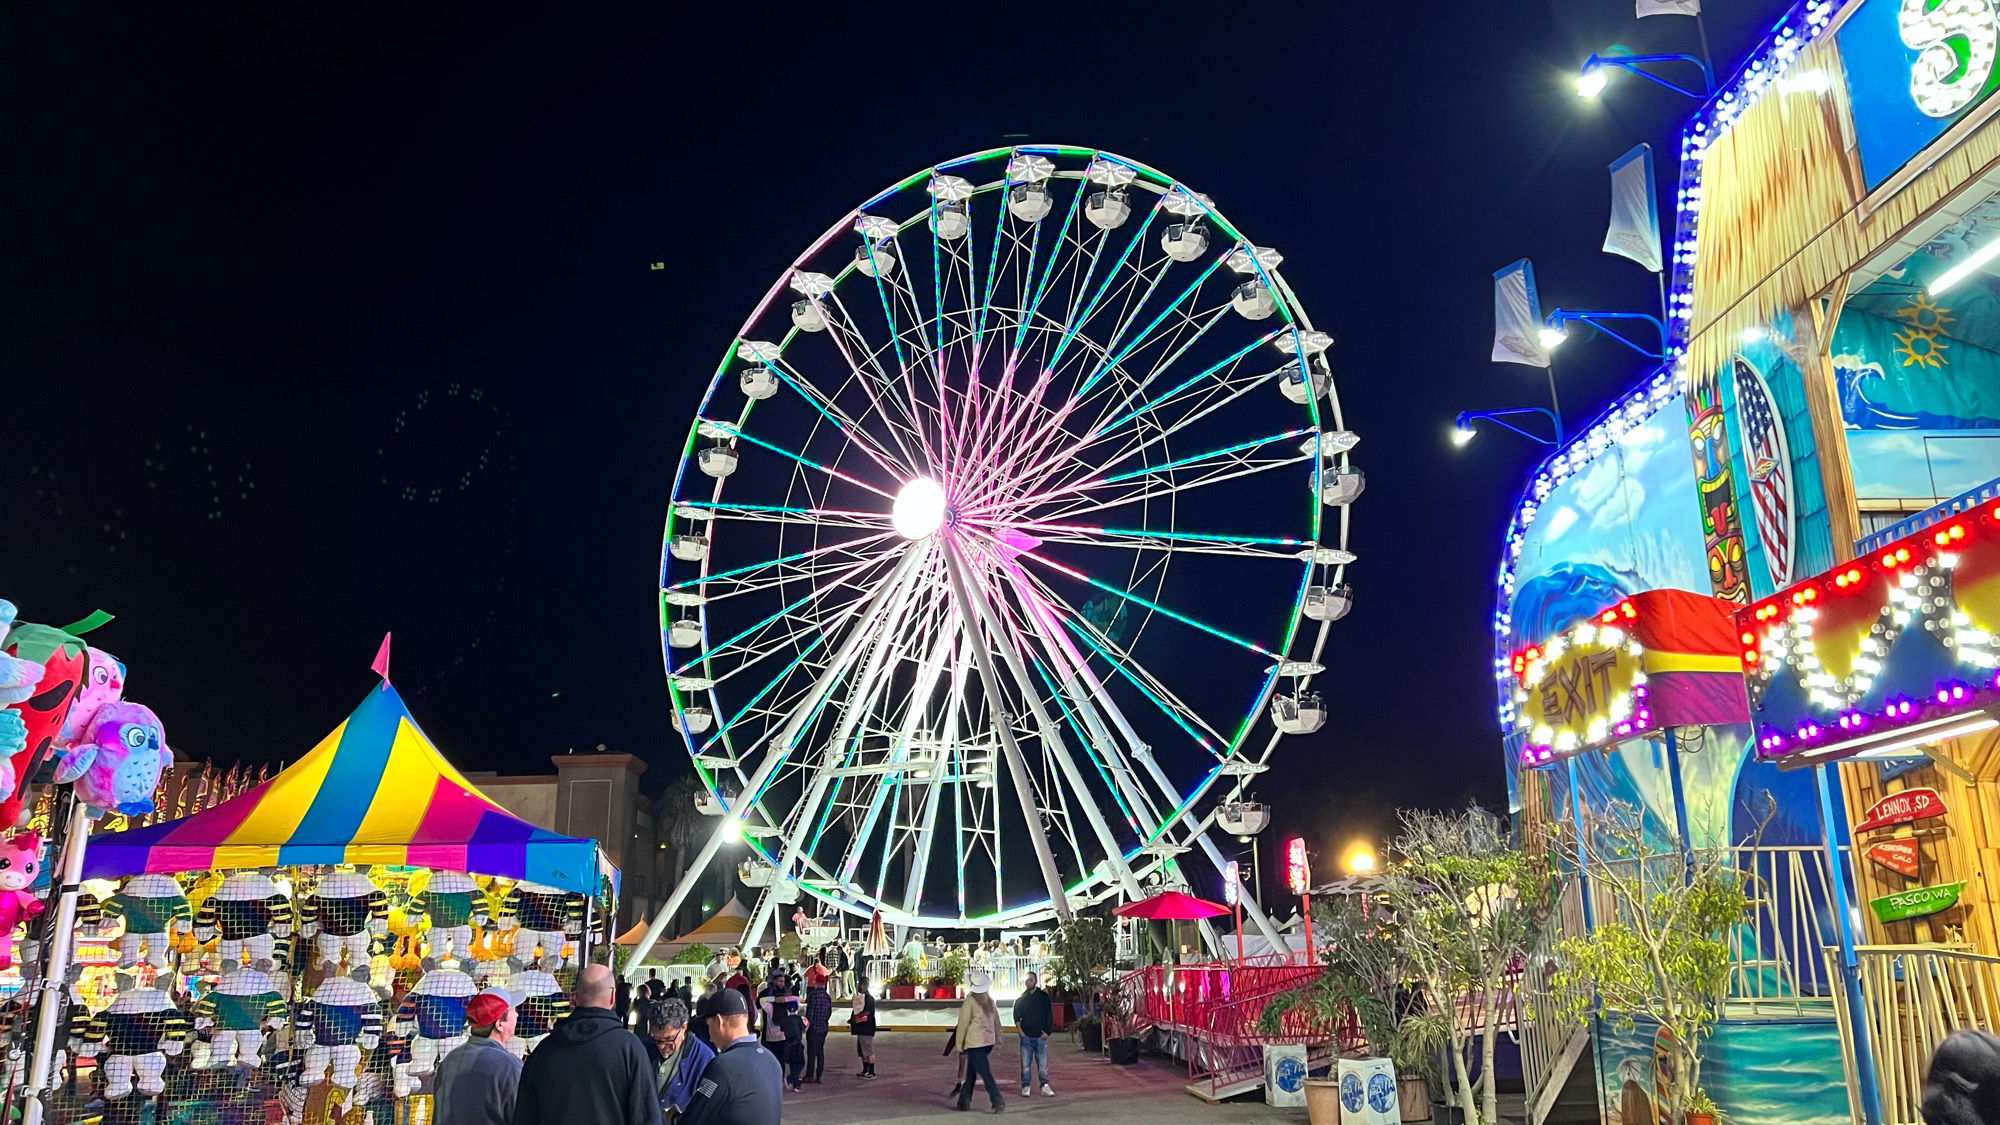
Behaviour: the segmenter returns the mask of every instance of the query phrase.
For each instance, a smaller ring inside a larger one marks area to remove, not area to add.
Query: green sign
[[[1940,912],[1956,905],[1966,883],[1961,882],[1918,888],[1874,899],[1870,903],[1879,920],[1884,923],[1907,920]]]

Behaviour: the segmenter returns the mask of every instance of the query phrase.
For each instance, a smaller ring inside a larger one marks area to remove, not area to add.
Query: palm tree
[[[696,811],[695,802],[708,791],[697,773],[687,772],[670,783],[662,797],[657,815],[661,841],[667,844],[671,857],[672,878],[658,890],[663,899],[683,877],[692,858],[714,828],[714,820]],[[675,932],[681,932],[700,921],[701,902],[699,894],[690,894],[682,903],[674,921]],[[691,912],[695,921],[687,921]]]

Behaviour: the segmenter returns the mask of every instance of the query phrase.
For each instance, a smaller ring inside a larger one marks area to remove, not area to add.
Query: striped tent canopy
[[[511,816],[458,772],[420,730],[396,690],[385,681],[309,753],[268,781],[226,802],[177,820],[90,838],[83,877],[114,878],[143,873],[171,873],[251,867],[351,864],[409,865],[528,880],[569,891],[596,892],[601,857],[596,841],[561,836]]]

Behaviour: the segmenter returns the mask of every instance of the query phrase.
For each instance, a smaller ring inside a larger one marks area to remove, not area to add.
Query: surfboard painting
[[[1748,469],[1754,522],[1760,534],[1767,568],[1775,590],[1793,585],[1798,552],[1795,522],[1797,503],[1793,483],[1793,469],[1782,416],[1765,376],[1740,353],[1732,359],[1733,388],[1737,404],[1738,435]]]

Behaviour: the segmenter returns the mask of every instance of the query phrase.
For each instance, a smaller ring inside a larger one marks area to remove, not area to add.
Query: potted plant
[[[1428,1009],[1447,1014],[1492,1012],[1505,1002],[1511,972],[1527,955],[1554,903],[1555,883],[1550,855],[1530,851],[1513,838],[1500,818],[1475,806],[1455,812],[1405,812],[1392,849],[1396,859],[1383,873],[1379,898],[1394,917],[1395,950],[1403,971],[1419,988]],[[1444,1040],[1442,1073],[1455,1090],[1465,1125],[1499,1125],[1496,1056],[1501,1020],[1443,1019],[1410,1029],[1420,1045],[1424,1035]],[[1406,1048],[1405,1059],[1413,1061],[1417,1052]]]
[[[1391,1042],[1390,1056],[1396,1064],[1401,1118],[1405,1123],[1430,1121],[1434,1115],[1430,1092],[1433,1081],[1442,1080],[1439,1064],[1451,1047],[1451,1029],[1449,1016],[1442,1012],[1422,1011],[1406,1015],[1399,1023]]]
[[[1303,1088],[1310,1125],[1339,1125],[1341,1118],[1340,1083],[1334,1068],[1330,1066],[1326,1075],[1318,1078],[1308,1077],[1303,1080]]]
[[[930,998],[935,999],[955,999],[959,997],[959,988],[964,982],[969,965],[969,959],[965,951],[953,949],[940,960],[939,972],[931,983]]]
[[[923,981],[920,963],[916,956],[907,954],[897,959],[895,971],[887,983],[889,999],[897,1000],[914,1000]]]
[[[1103,1051],[1103,1025],[1101,1017],[1094,1014],[1086,1014],[1075,1020],[1071,1026],[1072,1035],[1078,1039],[1083,1050],[1088,1052],[1099,1053]]]
[[[797,934],[786,934],[780,939],[779,948],[779,956],[782,961],[788,963],[797,963],[803,960],[803,946]]]
[[[1685,1119],[1685,1125],[1716,1125],[1720,1116],[1717,1107],[1705,1091],[1697,1089],[1689,1099]]]
[[[1592,932],[1559,942],[1552,991],[1569,999],[1557,1015],[1570,1021],[1597,1015],[1630,1032],[1641,1017],[1657,1027],[1655,1042],[1669,1080],[1662,1117],[1695,1125],[1700,1115],[1713,1125],[1714,1105],[1701,1090],[1702,1048],[1719,1018],[1730,980],[1729,934],[1745,922],[1751,903],[1747,873],[1735,869],[1726,851],[1686,852],[1671,840],[1664,846],[1649,840],[1637,810],[1625,804],[1591,815],[1585,829],[1593,843],[1585,860],[1587,876],[1602,903]]]

